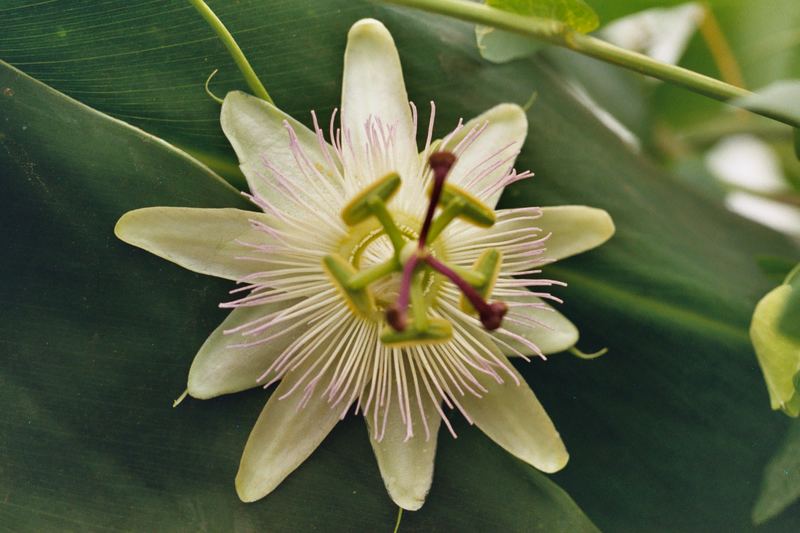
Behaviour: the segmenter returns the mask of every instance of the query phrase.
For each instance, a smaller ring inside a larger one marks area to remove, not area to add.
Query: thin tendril
[[[187,388],[173,403],[173,408],[177,407],[178,405],[182,403],[184,399],[188,396],[188,390]]]
[[[188,0],[190,4],[194,7],[212,28],[225,46],[239,69],[243,75],[248,85],[255,95],[263,99],[272,104],[274,103],[232,35],[217,16],[203,0]]]
[[[218,73],[219,69],[214,69],[208,77],[204,85],[205,91],[209,97],[221,105],[223,103],[223,99],[215,95],[209,88],[209,84],[213,77]]]

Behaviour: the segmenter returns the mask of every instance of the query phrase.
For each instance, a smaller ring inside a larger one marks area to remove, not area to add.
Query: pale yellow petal
[[[283,323],[268,328],[256,338],[242,335],[238,333],[224,334],[225,331],[241,327],[253,321],[284,309],[297,302],[299,300],[288,300],[249,307],[234,309],[217,329],[207,339],[195,357],[189,372],[188,383],[188,391],[191,396],[200,399],[206,399],[225,394],[237,392],[258,386],[257,380],[269,367],[276,358],[303,332],[302,328],[283,332],[287,326]],[[269,341],[252,346],[235,346],[252,342],[260,338],[276,337]]]
[[[552,233],[545,243],[546,251],[545,257],[549,260],[557,260],[581,253],[601,245],[611,238],[615,231],[615,226],[609,214],[604,210],[590,207],[570,205],[566,206],[546,207],[542,208],[542,216],[537,223],[545,235]]]
[[[117,223],[115,229],[116,236],[124,241],[195,272],[235,280],[256,272],[266,270],[265,263],[240,257],[254,255],[251,249],[240,243],[267,244],[272,240],[266,233],[253,228],[250,221],[268,223],[266,216],[260,213],[229,208],[214,209],[168,207],[152,207],[131,211],[123,215]]]
[[[268,200],[273,206],[289,212],[296,212],[299,207],[287,190],[287,183],[298,191],[313,192],[328,199],[338,208],[343,200],[337,187],[338,181],[333,178],[338,171],[332,149],[326,142],[320,143],[316,134],[301,123],[266,101],[239,91],[232,91],[225,96],[221,112],[221,122],[222,128],[237,155],[251,191]],[[288,125],[297,137],[297,144],[307,158],[307,162],[293,153]]]
[[[365,416],[372,445],[384,483],[391,498],[401,508],[414,511],[422,507],[432,482],[438,431],[441,421],[435,406],[429,396],[423,392],[420,397],[429,433],[427,439],[416,398],[411,397],[411,411],[414,435],[406,441],[407,432],[396,400],[390,407],[385,430],[381,440],[376,441],[374,422],[372,416]]]
[[[563,469],[568,460],[568,454],[558,432],[542,406],[523,378],[509,362],[508,366],[520,382],[519,386],[504,373],[505,383],[498,383],[491,377],[479,373],[475,376],[488,390],[481,399],[467,393],[459,399],[466,411],[480,429],[498,444],[515,456],[542,471],[550,473]]]
[[[496,210],[496,223],[491,228],[483,228],[460,221],[453,224],[448,236],[448,259],[463,267],[470,267],[485,249],[494,248],[501,252],[503,257],[502,266],[502,273],[513,273],[538,268],[546,257],[547,233],[543,233],[540,227],[542,212],[540,208],[529,208],[507,209]]]
[[[466,189],[486,203],[490,207],[495,207],[504,187],[493,187],[512,169],[517,154],[521,149],[527,134],[528,124],[524,110],[519,105],[503,103],[491,108],[468,122],[442,145],[440,149],[458,150],[458,158],[448,177],[449,181]],[[481,130],[475,141],[464,143],[463,151],[458,149],[458,145],[472,132],[476,133]],[[493,163],[500,163],[495,169]]]
[[[379,169],[379,173],[397,171],[404,180],[416,175],[419,160],[416,148],[416,135],[398,53],[391,35],[381,22],[371,19],[363,19],[354,24],[350,30],[344,58],[344,68],[342,94],[342,122],[346,137],[355,152],[355,157],[348,149],[343,149],[346,165],[354,168],[362,164],[357,161],[364,158],[365,147],[370,141],[366,128],[368,121],[379,120],[382,125],[393,130],[392,156],[387,168]],[[359,176],[369,182],[382,176]]]
[[[505,296],[501,299],[509,305],[509,310],[503,322],[502,327],[511,332],[522,337],[537,346],[543,354],[549,354],[562,352],[572,347],[577,343],[579,336],[578,330],[572,322],[551,306],[529,292],[520,290],[518,296]],[[498,343],[505,355],[514,355],[518,352],[528,356],[534,355],[524,343],[496,333],[514,349]]]
[[[283,400],[279,398],[294,386],[293,376],[302,375],[299,370],[284,379],[270,397],[250,434],[243,453],[236,479],[236,491],[243,502],[253,502],[269,494],[317,448],[339,420],[341,408],[333,409],[320,393],[313,394],[306,405],[299,407],[303,397],[302,387]]]

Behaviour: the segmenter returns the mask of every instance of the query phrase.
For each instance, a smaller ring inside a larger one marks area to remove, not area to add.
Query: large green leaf
[[[800,498],[800,422],[794,422],[791,426],[785,440],[776,456],[770,461],[765,470],[761,493],[753,511],[753,519],[755,523],[759,524],[775,517]]]
[[[313,107],[324,115],[338,103],[341,55],[348,26],[363,15],[380,16],[396,36],[413,100],[437,99],[438,133],[500,101],[526,102],[534,89],[539,95],[529,114],[531,129],[518,167],[535,169],[537,178],[514,186],[504,200],[506,205],[585,203],[610,210],[619,232],[607,246],[546,271],[570,283],[562,310],[581,326],[585,350],[608,345],[611,353],[590,363],[563,356],[521,367],[560,429],[573,458],[558,480],[601,528],[628,531],[654,525],[667,530],[747,530],[760,474],[787,421],[770,412],[766,391],[746,334],[752,308],[771,285],[756,266],[756,255],[791,256],[790,244],[775,234],[737,218],[626,147],[566,90],[562,79],[540,60],[530,59],[507,65],[489,65],[478,57],[471,26],[399,9],[384,9],[346,0],[271,3],[244,1],[211,3],[235,34],[279,106],[304,121]],[[123,502],[119,507],[91,503],[92,513],[120,514],[136,502],[156,505],[147,515],[154,520],[177,514],[216,525],[265,526],[250,515],[269,516],[277,530],[293,521],[298,528],[315,524],[306,506],[289,517],[277,512],[297,502],[325,501],[317,523],[344,523],[373,529],[393,519],[360,426],[346,423],[284,487],[251,510],[236,505],[229,485],[241,445],[263,398],[259,393],[181,406],[175,413],[160,407],[180,391],[192,352],[221,317],[204,312],[223,297],[224,285],[180,271],[155,259],[121,249],[115,270],[127,272],[125,295],[150,303],[85,327],[111,342],[91,345],[92,336],[76,334],[70,317],[48,322],[45,315],[55,302],[76,302],[86,294],[114,310],[116,284],[102,285],[99,292],[64,288],[54,294],[25,291],[35,301],[0,326],[17,351],[2,393],[38,416],[37,431],[7,446],[25,507],[42,512],[88,505],[103,479],[114,479],[107,498]],[[201,20],[181,2],[90,2],[86,0],[48,3],[5,11],[0,55],[62,91],[206,157],[223,171],[235,162],[217,126],[218,107],[203,93],[202,83],[213,68],[223,69],[211,87],[218,92],[242,86],[228,57]],[[405,516],[403,528],[525,530],[542,510],[515,498],[529,473],[505,457],[489,458],[484,439],[465,429],[455,443],[444,437],[432,493],[423,511]],[[13,218],[35,222],[25,235],[5,233],[6,248],[30,250],[50,212],[22,180]],[[64,453],[44,470],[36,459],[69,448],[64,442],[49,446],[39,435],[61,435],[64,422],[95,455]],[[39,269],[25,275],[24,258],[13,257],[14,289],[54,277]],[[491,524],[466,511],[499,508],[505,521]],[[767,529],[796,531],[798,518],[787,514],[770,523]],[[46,324],[54,340],[46,346],[30,324]],[[98,409],[98,400],[107,399],[99,420],[69,404]],[[90,358],[67,365],[85,345],[97,347]],[[53,235],[49,247],[80,241],[77,237]],[[184,424],[198,430],[193,439],[169,428]],[[88,222],[63,223],[82,237]],[[130,195],[116,212],[135,206],[139,199]],[[103,477],[112,466],[131,478]],[[336,479],[340,492],[332,492],[322,479]],[[150,296],[156,289],[163,297],[153,310]],[[18,508],[6,504],[4,512],[19,518]],[[120,338],[128,340],[120,350],[111,349]]]
[[[226,282],[197,276],[125,245],[113,236],[114,223],[124,211],[146,205],[246,206],[236,191],[219,177],[164,142],[76,103],[0,62],[1,107],[0,150],[5,195],[2,214],[4,259],[0,330],[4,348],[0,395],[6,413],[0,418],[2,468],[0,522],[13,529],[34,530],[89,528],[180,530],[255,530],[267,525],[274,530],[389,530],[395,511],[382,486],[362,422],[354,419],[335,432],[321,452],[267,500],[252,506],[237,501],[232,481],[245,439],[266,398],[263,391],[207,402],[188,401],[175,411],[170,402],[184,388],[190,357],[221,317],[214,304],[225,297]],[[437,488],[428,512],[418,521],[422,528],[447,523],[459,528],[496,526],[505,529],[594,531],[594,527],[567,495],[543,475],[517,461],[474,431],[463,428],[458,443],[444,443],[439,454]],[[468,497],[475,501],[456,516],[451,507]],[[465,462],[477,462],[476,468],[462,469]]]

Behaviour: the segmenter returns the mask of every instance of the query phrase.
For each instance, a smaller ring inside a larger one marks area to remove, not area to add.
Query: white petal
[[[451,137],[441,148],[456,152],[458,158],[448,177],[449,181],[466,189],[486,203],[490,208],[495,206],[504,188],[497,185],[510,171],[527,135],[528,124],[524,110],[516,104],[499,104],[473,119]],[[459,149],[459,144],[472,132],[482,130],[473,141],[466,140]]]
[[[342,205],[343,200],[333,176],[338,174],[330,146],[324,142],[321,146],[316,134],[290,116],[264,100],[238,91],[226,94],[221,111],[221,126],[237,155],[251,191],[266,199],[276,207],[288,212],[297,211],[299,206],[286,187],[300,195],[312,193],[329,197],[336,208]],[[298,144],[310,164],[304,162],[300,166],[291,148],[290,135],[285,123],[291,127],[296,135]],[[268,169],[265,159],[274,168]]]
[[[298,408],[303,397],[302,387],[283,400],[279,398],[294,386],[293,378],[303,374],[299,369],[282,381],[269,399],[251,432],[244,450],[236,478],[236,489],[241,500],[245,502],[255,501],[269,494],[317,448],[339,420],[340,408],[332,409],[323,395],[318,393],[325,388],[320,384],[305,406]]]
[[[544,234],[553,233],[544,244],[547,250],[545,255],[548,260],[554,261],[578,254],[596,247],[607,241],[615,233],[615,226],[609,214],[605,210],[583,206],[559,206],[542,208],[542,217],[537,223]]]
[[[548,415],[522,377],[509,362],[510,369],[520,381],[519,386],[505,375],[505,383],[497,383],[492,377],[477,373],[476,377],[488,391],[480,399],[468,393],[459,398],[466,411],[480,429],[498,444],[515,456],[542,471],[550,473],[563,469],[568,460],[568,454],[560,437]]]
[[[422,507],[426,496],[431,487],[436,449],[437,435],[441,420],[428,394],[421,394],[422,404],[430,434],[427,440],[418,405],[412,394],[411,406],[414,435],[406,441],[406,428],[401,418],[400,411],[396,401],[390,406],[386,428],[381,441],[374,440],[375,428],[372,416],[365,416],[372,445],[385,486],[393,501],[403,509],[414,511]]]
[[[482,228],[466,223],[458,221],[454,223],[447,242],[452,247],[448,251],[448,259],[464,267],[470,267],[486,248],[496,248],[503,253],[502,269],[503,273],[512,273],[538,268],[546,257],[546,234],[540,228],[542,210],[538,208],[521,208],[496,210],[496,223],[490,228]]]
[[[303,330],[291,331],[268,342],[252,346],[232,346],[249,342],[254,339],[234,333],[226,335],[222,332],[245,325],[252,321],[291,306],[299,300],[288,300],[251,307],[244,307],[233,310],[217,329],[207,339],[194,359],[189,372],[188,383],[188,391],[191,396],[200,399],[206,399],[225,394],[237,392],[258,386],[257,379]],[[286,325],[280,324],[266,330],[261,338],[270,337]]]
[[[254,244],[266,244],[271,241],[268,235],[251,227],[251,220],[267,223],[269,219],[264,214],[230,208],[220,209],[180,208],[174,207],[154,207],[134,210],[124,214],[115,226],[115,234],[120,239],[195,272],[233,280],[237,280],[251,273],[266,270],[265,263],[239,258],[251,254],[250,249],[236,241]]]
[[[572,347],[578,342],[579,332],[572,322],[552,307],[528,291],[519,291],[519,296],[505,296],[501,299],[509,305],[509,310],[502,324],[503,329],[507,330],[526,339],[537,346],[545,354],[559,353]],[[496,335],[515,349],[513,350],[499,342],[498,344],[505,355],[514,355],[518,352],[527,355],[532,355],[530,349],[521,342],[498,333]],[[514,306],[515,302],[525,306]],[[539,305],[546,309],[535,307]]]
[[[374,19],[363,19],[354,24],[349,32],[347,47],[345,52],[342,94],[342,121],[345,133],[357,155],[353,156],[347,148],[343,149],[344,162],[350,173],[363,173],[364,148],[368,141],[366,126],[369,120],[379,119],[384,128],[394,128],[393,159],[385,168],[375,169],[380,174],[390,171],[397,171],[404,180],[416,175],[419,160],[416,149],[415,131],[399,58],[393,39],[383,24]],[[374,176],[358,176],[368,182],[380,177]]]

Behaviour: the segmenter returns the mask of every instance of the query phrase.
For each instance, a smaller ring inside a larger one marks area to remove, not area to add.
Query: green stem
[[[428,233],[427,242],[428,245],[432,243],[453,219],[454,219],[464,210],[464,200],[455,196],[446,206],[433,222]]]
[[[410,290],[412,312],[414,319],[414,327],[417,332],[423,332],[427,331],[429,324],[425,302],[425,297],[423,283],[425,270],[421,269],[414,277]]]
[[[661,62],[643,54],[615,46],[603,40],[576,32],[568,31],[565,36],[566,46],[574,51],[648,75],[683,87],[693,91],[718,100],[725,101],[746,96],[752,94],[751,92],[679,66]]]
[[[398,513],[395,526],[393,533],[398,533],[400,526],[402,518],[403,512],[403,508],[399,507],[398,508]]]
[[[372,266],[353,275],[348,282],[348,288],[352,290],[359,290],[397,270],[398,263],[394,256],[386,261]]]
[[[482,287],[486,282],[486,276],[481,273],[455,265],[447,264],[448,267],[455,272],[469,284],[475,287]]]
[[[248,85],[255,95],[263,99],[272,104],[274,103],[240,48],[229,31],[222,22],[203,0],[188,0],[190,4],[194,7],[212,28],[216,33],[229,52],[237,66],[243,75]]]
[[[712,98],[737,105],[735,99],[753,94],[746,90],[678,66],[660,62],[645,55],[615,46],[605,41],[572,30],[565,24],[558,21],[516,14],[477,3],[460,0],[383,0],[388,3],[403,5],[501,29],[537,39],[559,46],[666,81]],[[757,113],[795,127],[799,126],[786,118],[759,111]]]
[[[379,221],[383,227],[386,234],[389,238],[393,246],[395,253],[395,257],[399,258],[405,244],[405,240],[400,230],[396,225],[383,200],[377,196],[373,196],[368,199],[368,205],[370,210]]]

